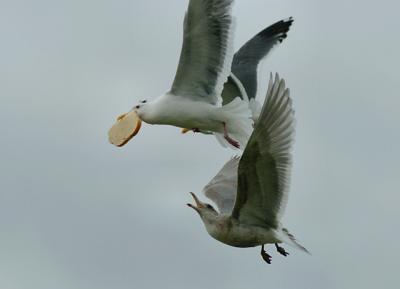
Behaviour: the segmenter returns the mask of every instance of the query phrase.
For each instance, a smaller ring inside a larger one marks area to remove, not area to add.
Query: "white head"
[[[218,216],[218,212],[209,204],[201,202],[194,193],[190,192],[190,193],[194,199],[196,205],[193,205],[189,203],[186,205],[193,209],[198,213],[202,220],[206,225],[209,224],[213,223],[213,222]]]
[[[146,100],[142,100],[132,108],[132,111],[136,112],[136,113],[140,119],[146,122],[151,123],[150,117],[151,119],[150,111],[151,103]]]

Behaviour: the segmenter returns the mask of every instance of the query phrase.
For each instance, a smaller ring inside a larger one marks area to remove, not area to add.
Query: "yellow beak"
[[[198,208],[203,208],[204,206],[203,204],[197,197],[193,192],[190,192],[190,193],[195,201],[197,209]]]
[[[127,114],[128,113],[124,113],[124,114],[119,115],[116,120],[117,121],[119,121],[123,119]]]

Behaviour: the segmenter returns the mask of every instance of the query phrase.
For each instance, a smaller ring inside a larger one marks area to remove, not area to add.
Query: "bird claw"
[[[263,259],[266,263],[271,264],[272,257],[265,251],[263,247],[262,246],[261,255]]]
[[[285,257],[289,255],[289,253],[285,251],[286,250],[282,247],[278,246],[278,244],[275,244],[277,250],[281,255],[285,256]]]

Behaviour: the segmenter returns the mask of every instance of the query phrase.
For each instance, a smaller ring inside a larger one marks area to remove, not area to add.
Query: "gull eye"
[[[141,107],[138,105],[134,108],[139,109]]]
[[[148,100],[142,100],[141,103],[143,103],[143,104],[148,102],[146,101]]]
[[[213,209],[213,207],[209,204],[208,204],[205,206],[209,209]]]

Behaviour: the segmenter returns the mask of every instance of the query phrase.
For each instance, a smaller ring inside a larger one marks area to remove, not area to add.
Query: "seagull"
[[[252,129],[251,111],[247,102],[238,97],[221,107],[222,100],[221,95],[224,84],[230,74],[233,55],[233,42],[234,20],[231,14],[233,0],[190,0],[188,6],[184,21],[183,42],[178,66],[172,86],[169,91],[152,101],[144,101],[134,106],[132,111],[138,115],[137,127],[143,121],[149,124],[170,125],[179,127],[212,132],[221,143],[234,148],[244,148],[250,136]],[[124,115],[117,119],[122,120]]]
[[[292,157],[290,151],[293,143],[295,118],[289,91],[285,86],[285,82],[276,75],[274,81],[270,78],[267,94],[260,116],[241,158],[235,157],[228,161],[213,179],[203,189],[205,195],[217,205],[218,211],[214,209],[212,205],[201,202],[194,193],[191,193],[196,205],[186,204],[197,212],[202,220],[208,233],[217,240],[228,245],[236,247],[250,247],[261,246],[261,256],[265,262],[271,264],[271,256],[264,249],[264,244],[274,244],[278,252],[284,256],[290,254],[278,244],[285,243],[303,251],[308,252],[280,222],[288,197]]]
[[[257,71],[259,63],[270,53],[273,48],[283,41],[287,37],[287,33],[294,20],[291,16],[290,18],[279,21],[269,26],[261,31],[243,45],[234,55],[231,68],[231,73],[224,85],[222,93],[222,105],[226,105],[232,101],[238,96],[249,102],[249,106],[252,112],[252,117],[254,124],[257,120],[261,110],[261,104],[255,99],[257,94]],[[183,127],[182,132],[183,134],[191,130]],[[192,131],[208,134],[209,132],[194,130]]]

